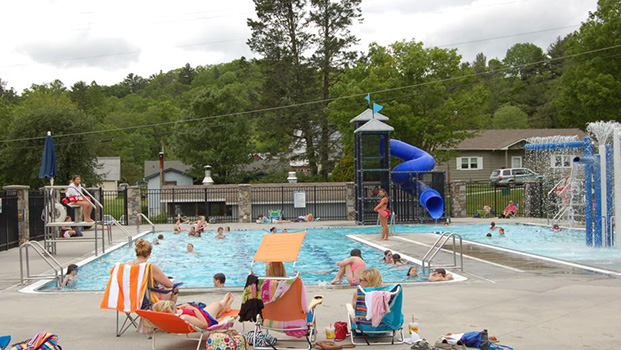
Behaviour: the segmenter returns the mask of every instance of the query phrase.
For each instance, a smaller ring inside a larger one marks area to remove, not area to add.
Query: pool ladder
[[[26,281],[38,279],[55,279],[57,288],[59,287],[63,279],[63,267],[38,241],[29,241],[21,244],[19,248],[20,262],[20,280],[22,285]],[[30,275],[29,256],[29,248],[32,248],[54,271],[53,275]],[[24,270],[24,257],[23,250],[25,250],[25,271]],[[26,276],[23,275],[26,271]]]
[[[434,243],[423,257],[422,260],[422,271],[424,275],[427,269],[427,273],[429,273],[431,269],[431,263],[436,256],[443,248],[450,239],[452,239],[452,243],[453,265],[437,266],[434,265],[435,268],[459,268],[459,270],[463,272],[463,247],[462,238],[459,234],[452,232],[444,232]],[[456,238],[460,239],[459,240],[459,265],[457,258],[457,242]]]

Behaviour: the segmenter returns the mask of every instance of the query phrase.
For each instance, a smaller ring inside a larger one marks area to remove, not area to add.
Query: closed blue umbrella
[[[40,164],[39,178],[50,178],[51,185],[53,185],[54,179],[56,177],[57,171],[56,157],[53,138],[50,131],[48,131],[45,142],[41,165]]]

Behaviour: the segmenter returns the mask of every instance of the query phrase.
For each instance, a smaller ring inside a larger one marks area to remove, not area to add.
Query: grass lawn
[[[501,187],[495,188],[491,186],[482,184],[467,184],[466,187],[467,211],[468,215],[472,216],[477,213],[478,210],[482,210],[485,205],[489,205],[496,213],[496,215],[500,215],[510,200],[511,200],[518,204],[518,216],[523,215],[523,207],[524,187],[509,188]]]

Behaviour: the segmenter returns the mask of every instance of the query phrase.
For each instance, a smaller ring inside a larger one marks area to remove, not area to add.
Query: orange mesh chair
[[[206,329],[202,329],[188,323],[175,314],[160,312],[145,310],[137,310],[136,313],[141,317],[147,320],[159,329],[165,332],[175,334],[186,334],[186,336],[192,333],[200,332],[200,337],[197,339],[189,338],[187,339],[197,340],[198,342],[196,350],[199,350],[203,338],[206,333],[208,333],[220,330],[225,330],[233,326],[233,322],[227,322],[219,323]],[[231,316],[236,316],[240,310],[230,310],[230,311],[221,315],[222,317]],[[152,340],[152,349],[156,350],[155,345],[155,337],[156,333],[155,328],[151,334]]]
[[[119,337],[131,326],[138,328],[137,320],[139,316],[132,316],[136,311],[156,302],[159,300],[155,292],[152,292],[149,288],[154,286],[152,271],[150,263],[144,263],[136,265],[132,265],[121,263],[116,263],[110,272],[110,277],[100,305],[101,309],[112,309],[117,311],[116,316],[116,336]],[[121,326],[119,323],[119,315],[122,311],[126,316]]]
[[[312,349],[316,336],[316,306],[322,303],[323,297],[317,296],[306,306],[306,296],[302,280],[298,274],[292,277],[260,277],[261,285],[261,294],[268,293],[271,300],[265,301],[261,316],[256,319],[253,343],[255,349],[277,349],[271,346],[266,347],[256,346],[256,337],[263,329],[268,333],[272,331],[295,336],[287,338],[278,337],[279,341],[305,341],[308,345],[302,349]],[[254,257],[252,262],[296,262],[306,232],[283,234],[266,234],[263,239]],[[285,291],[279,294],[278,290]]]

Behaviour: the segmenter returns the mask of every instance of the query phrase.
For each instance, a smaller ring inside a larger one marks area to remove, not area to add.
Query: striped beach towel
[[[148,293],[149,300],[153,303],[158,301],[156,294],[148,289],[151,283],[152,273],[150,263],[144,263],[136,265],[132,265],[121,263],[116,263],[110,272],[110,277],[102,300],[100,306],[103,309],[112,309],[126,313],[130,313],[142,308],[146,293]]]

